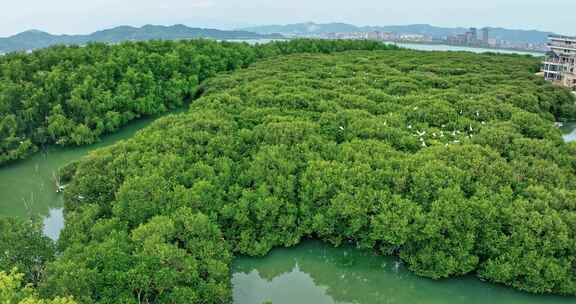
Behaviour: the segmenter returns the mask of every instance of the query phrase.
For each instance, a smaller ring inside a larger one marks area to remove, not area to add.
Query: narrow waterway
[[[37,153],[28,159],[16,162],[0,167],[0,215],[9,216],[39,216],[44,220],[44,233],[53,239],[57,239],[64,225],[63,212],[63,195],[56,192],[56,186],[54,176],[58,169],[70,162],[77,160],[96,149],[111,145],[121,140],[130,138],[138,131],[152,122],[155,118],[145,118],[131,123],[114,134],[106,136],[97,144],[79,147],[51,147],[46,151]]]
[[[576,297],[538,296],[517,291],[513,289],[483,282],[471,276],[446,280],[436,281],[416,276],[394,257],[377,256],[369,252],[346,247],[335,248],[323,243],[314,241],[307,241],[293,248],[273,250],[270,254],[262,258],[239,257],[234,261],[232,279],[234,304],[257,304],[269,302],[276,304],[344,304],[350,303],[373,304],[558,304],[576,304]]]

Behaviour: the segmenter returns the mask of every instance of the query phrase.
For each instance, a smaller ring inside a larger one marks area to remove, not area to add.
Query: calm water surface
[[[428,51],[463,51],[477,53],[484,53],[488,52],[504,54],[511,54],[530,55],[538,57],[546,55],[544,53],[534,52],[503,49],[482,48],[478,47],[456,46],[452,45],[436,44],[412,43],[407,43],[385,42],[386,43],[394,44],[405,48],[417,50]],[[252,45],[257,44],[264,44],[276,41],[286,41],[290,39],[255,39],[243,40],[237,39],[235,40],[225,40],[231,42],[245,42]]]
[[[298,246],[288,249],[275,249],[268,256],[261,258],[240,257],[234,261],[232,279],[234,304],[258,304],[270,301],[274,304],[342,304],[349,303],[372,304],[569,304],[576,304],[576,297],[538,296],[516,291],[510,288],[485,283],[473,277],[468,277],[438,281],[418,277],[406,269],[396,258],[377,256],[372,253],[352,248],[335,248],[323,243],[307,240]]]
[[[436,44],[425,44],[403,43],[393,43],[401,47],[418,50],[429,51],[463,51],[477,53],[488,53],[486,52],[505,54],[511,54],[530,55],[538,57],[546,54],[535,52],[521,51],[501,49],[480,48],[474,47],[459,46]]]
[[[79,159],[93,150],[107,146],[130,137],[155,119],[149,118],[136,121],[123,128],[117,133],[104,137],[102,141],[94,145],[69,148],[53,147],[44,152],[40,152],[25,160],[0,167],[0,215],[13,216],[25,216],[34,215],[43,218],[45,234],[56,240],[61,230],[64,226],[63,212],[63,195],[56,192],[56,185],[54,179],[54,175],[57,170],[68,163]]]
[[[571,142],[576,141],[576,122],[568,122],[570,123],[565,123],[561,129],[564,134],[563,139],[564,137],[564,141],[569,142]]]

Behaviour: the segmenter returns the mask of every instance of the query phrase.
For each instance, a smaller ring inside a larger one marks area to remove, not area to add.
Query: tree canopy
[[[37,220],[31,220],[15,218],[0,217],[0,271],[9,272],[15,269],[24,276],[22,278],[26,284],[38,285],[45,273],[45,267],[46,263],[54,259],[56,248],[52,240],[43,234],[42,227],[42,223]]]
[[[196,93],[199,82],[220,72],[229,71],[244,67],[262,58],[297,52],[321,52],[326,53],[354,49],[394,49],[394,46],[374,42],[362,41],[339,42],[333,41],[308,41],[298,40],[251,46],[245,43],[218,42],[206,40],[164,41],[128,42],[115,45],[92,43],[82,47],[76,46],[69,47],[59,46],[35,51],[31,54],[13,53],[0,57],[0,165],[13,160],[24,158],[46,145],[79,145],[95,143],[104,134],[114,132],[120,127],[139,117],[156,115],[182,106]]]
[[[15,272],[7,273],[0,270],[0,303],[7,304],[77,304],[72,298],[57,298],[50,300],[40,299],[32,287],[28,285],[24,285],[23,280],[24,275]]]
[[[437,279],[473,273],[486,280],[537,293],[576,294],[576,145],[563,143],[560,131],[554,127],[555,120],[574,118],[575,104],[572,95],[534,76],[535,58],[524,56],[390,50],[345,52],[337,54],[299,54],[263,60],[243,70],[212,78],[202,85],[203,96],[192,103],[188,113],[163,117],[130,140],[94,153],[73,166],[73,179],[66,191],[66,226],[59,241],[63,256],[48,264],[41,290],[45,296],[71,296],[87,303],[173,303],[177,302],[218,303],[230,301],[229,266],[234,254],[260,256],[277,246],[294,246],[304,238],[315,238],[337,245],[347,243],[400,257],[416,274]]]
[[[473,273],[484,279],[532,292],[576,295],[576,144],[564,143],[554,121],[576,119],[575,98],[567,91],[553,86],[533,74],[538,60],[530,56],[410,51],[364,41],[295,41],[256,46],[201,41],[128,43],[114,46],[90,45],[84,48],[54,48],[27,55],[17,54],[0,58],[1,76],[0,87],[1,149],[5,161],[22,157],[42,144],[85,144],[139,116],[160,113],[195,97],[187,113],[163,117],[129,140],[98,151],[66,168],[65,212],[66,224],[59,241],[57,258],[41,258],[42,274],[34,283],[43,299],[74,299],[82,303],[230,303],[229,265],[235,255],[263,256],[276,246],[293,246],[305,238],[315,238],[337,246],[346,243],[388,255],[397,255],[417,274],[436,279]],[[12,266],[29,276],[29,268],[3,262],[1,280],[21,282],[23,275],[6,275]],[[10,284],[9,292],[20,289],[21,283]],[[242,67],[238,72],[214,75]],[[0,224],[2,233],[12,226]]]

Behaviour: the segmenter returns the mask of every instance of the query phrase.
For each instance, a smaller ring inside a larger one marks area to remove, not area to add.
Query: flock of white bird
[[[452,141],[448,143],[445,143],[445,147],[447,147],[451,144],[458,144],[462,142],[459,139],[461,134],[465,133],[458,130],[454,130],[447,133],[453,137]],[[427,132],[425,131],[416,130],[414,136],[418,137],[421,144],[423,148],[428,146],[425,139]],[[446,136],[443,130],[431,133],[433,138],[443,138]],[[469,138],[473,138],[474,134],[474,129],[471,123],[468,129],[469,133],[465,135]],[[480,112],[478,111],[475,113],[476,117],[480,117]],[[410,123],[407,127],[409,129],[413,129],[413,127]],[[464,111],[460,110],[459,114],[462,116]],[[482,126],[486,124],[485,121],[481,121]],[[418,110],[418,106],[413,108],[414,111]],[[443,129],[447,127],[443,124],[441,127]]]

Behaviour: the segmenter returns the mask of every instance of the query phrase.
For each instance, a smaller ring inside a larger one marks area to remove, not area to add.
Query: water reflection
[[[232,279],[234,304],[251,304],[269,301],[275,304],[307,304],[326,303],[330,304],[353,303],[374,304],[378,303],[403,304],[434,304],[438,303],[471,304],[521,304],[576,303],[576,298],[548,296],[537,296],[516,291],[512,289],[482,282],[472,277],[438,281],[421,278],[413,274],[394,258],[376,256],[368,252],[347,248],[333,248],[323,243],[308,241],[294,248],[273,250],[269,256],[262,258],[241,257],[234,262]]]
[[[275,304],[309,303],[328,304],[335,303],[331,296],[326,293],[326,288],[316,285],[313,278],[308,274],[301,271],[297,264],[294,269],[287,273],[281,274],[269,280],[261,277],[260,273],[256,270],[246,273],[238,273],[234,275],[233,282],[235,286],[234,291],[234,303],[263,303],[267,301],[271,301]]]
[[[45,233],[52,238],[57,238],[64,225],[64,221],[62,213],[63,197],[61,193],[56,193],[56,184],[54,180],[54,175],[58,169],[70,162],[77,160],[86,155],[91,151],[131,137],[138,131],[154,120],[153,118],[139,120],[123,128],[115,134],[107,136],[99,143],[88,146],[64,148],[52,147],[45,152],[37,153],[28,159],[0,167],[0,216],[38,216],[43,219]]]
[[[563,136],[565,142],[571,142],[576,141],[576,122],[570,122],[564,124],[561,129],[564,135]]]
[[[64,227],[64,223],[63,208],[56,208],[50,210],[48,216],[44,218],[43,223],[44,228],[43,229],[44,234],[54,240],[58,240],[61,231]]]

